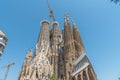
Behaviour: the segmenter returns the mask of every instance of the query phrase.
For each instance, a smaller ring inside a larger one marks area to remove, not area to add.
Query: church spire
[[[64,16],[64,51],[65,65],[65,78],[69,80],[70,80],[71,75],[70,75],[72,71],[71,68],[72,70],[72,64],[75,58],[74,54],[75,56],[75,50],[74,41],[73,34],[69,20],[68,16],[66,13]]]
[[[32,58],[32,50],[29,50],[26,55],[25,60],[22,66],[22,68],[20,72],[20,74],[18,78],[18,80],[22,80],[22,76],[23,77],[25,78],[28,74],[29,75],[31,71],[30,69]]]
[[[76,51],[76,55],[75,55],[77,59],[80,55],[81,55],[84,50],[84,48],[80,34],[78,30],[78,24],[77,26],[74,22],[74,20],[72,20],[73,27],[73,31],[74,41]]]
[[[75,24],[74,19],[72,19],[72,25],[74,28]]]
[[[50,27],[49,21],[45,20],[44,19],[41,23],[41,28],[38,38],[37,47],[39,50],[42,42],[43,42],[45,46],[49,43],[49,34],[50,36],[49,25]]]
[[[67,14],[64,14],[64,21],[66,24],[67,20]]]
[[[69,22],[68,14],[65,13],[64,16],[64,20],[65,24],[68,24]],[[69,25],[70,25],[70,24],[69,23]]]

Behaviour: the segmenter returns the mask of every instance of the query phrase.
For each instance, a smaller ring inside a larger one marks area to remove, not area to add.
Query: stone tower
[[[75,50],[74,39],[72,30],[70,24],[69,20],[66,14],[65,13],[64,20],[64,59],[65,73],[65,78],[70,80],[71,79],[72,65],[72,64],[75,59]]]
[[[53,67],[53,72],[58,78],[58,70],[59,56],[60,52],[59,51],[60,47],[60,43],[61,35],[59,28],[58,29],[59,23],[56,21],[55,20],[52,24],[53,28],[51,31],[51,43],[50,41],[51,46],[50,59],[51,64]]]
[[[82,51],[83,53],[85,49],[84,48],[80,34],[78,30],[78,25],[75,25],[73,20],[73,34],[74,38],[75,50],[75,54],[76,52],[75,58],[78,58],[82,53]]]
[[[40,32],[38,38],[38,40],[36,46],[36,51],[35,55],[37,55],[37,54],[40,50],[40,49],[41,44],[45,44],[42,46],[46,48],[46,46],[50,44],[50,36],[49,38],[50,35],[49,24],[50,26],[49,21],[45,20],[44,19],[41,23],[41,27]]]
[[[77,28],[78,26],[74,24],[74,21],[73,24],[73,32],[75,47],[76,59],[73,63],[73,67],[71,75],[72,76],[72,80],[97,80],[97,78],[92,66],[92,65],[89,60],[87,56],[83,45],[82,40],[80,36],[80,34]]]
[[[77,28],[77,24],[76,26],[73,21],[72,27],[71,27],[69,18],[68,17],[66,13],[64,16],[64,27],[62,31],[59,28],[59,24],[57,21],[53,21],[51,22],[47,20],[43,20],[41,23],[41,27],[40,31],[36,45],[34,53],[34,56],[32,56],[32,50],[29,51],[26,56],[25,61],[22,67],[20,72],[19,79],[17,80],[50,80],[53,76],[58,80],[97,80],[96,76],[91,63],[90,62],[87,56],[81,39],[80,34]]]
[[[39,34],[38,39],[35,50],[34,55],[33,57],[32,55],[32,51],[31,51],[26,55],[26,59],[24,65],[22,67],[19,78],[18,80],[40,80],[49,79],[51,75],[52,77],[53,73],[53,67],[54,66],[50,65],[49,56],[51,55],[49,55],[51,50],[50,49],[50,32],[49,25],[49,21],[45,20],[44,19],[41,23],[41,29]]]
[[[6,47],[6,44],[8,40],[6,36],[2,30],[0,30],[0,56],[1,56],[3,52],[5,47]]]
[[[22,66],[21,72],[19,76],[18,80],[24,80],[25,77],[23,76],[27,76],[26,79],[30,77],[28,75],[32,74],[31,73],[31,65],[32,55],[32,51],[31,50],[29,51],[28,52],[26,55],[24,63]]]

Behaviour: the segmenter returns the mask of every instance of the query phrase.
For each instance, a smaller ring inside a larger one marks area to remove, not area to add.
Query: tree
[[[54,75],[53,74],[50,78],[50,80],[57,80],[57,77]]]
[[[118,3],[120,3],[120,0],[111,0],[111,2]]]

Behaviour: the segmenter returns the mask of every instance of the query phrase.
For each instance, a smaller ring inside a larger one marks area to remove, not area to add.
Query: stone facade
[[[31,50],[27,53],[24,64],[23,65],[20,72],[19,79],[17,80],[49,80],[52,75],[54,75],[56,76],[58,80],[74,80],[76,76],[77,75],[79,75],[78,76],[77,80],[96,80],[96,75],[95,78],[91,77],[90,78],[90,79],[85,78],[79,79],[80,76],[78,72],[77,74],[73,76],[71,75],[74,68],[74,64],[73,64],[82,54],[85,50],[83,44],[78,30],[76,25],[73,24],[71,29],[71,27],[70,22],[66,14],[64,17],[64,28],[61,32],[59,28],[59,24],[57,21],[53,21],[52,23],[46,20],[42,21],[41,24],[40,35],[39,33],[38,39],[35,50],[34,55],[35,56],[32,56],[32,52]],[[92,73],[93,69],[94,68],[90,69],[91,65],[89,65],[85,68],[84,72],[83,70],[83,77],[86,77],[89,76],[87,75]],[[52,26],[52,29],[50,29],[50,26]],[[86,70],[86,71],[84,74],[85,69]],[[92,71],[90,71],[91,69]],[[95,74],[94,72],[93,74]],[[81,74],[81,71],[80,72]]]
[[[97,78],[94,71],[92,66],[85,52],[86,51],[82,52],[81,56],[79,56],[79,58],[74,62],[73,63],[73,67],[71,77],[72,75],[72,80],[97,80]]]

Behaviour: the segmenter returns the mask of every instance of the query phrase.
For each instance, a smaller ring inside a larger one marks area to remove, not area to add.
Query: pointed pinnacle
[[[75,26],[75,23],[73,18],[72,21],[72,25]]]
[[[68,13],[67,15],[65,12],[64,17],[65,22],[69,22]]]

